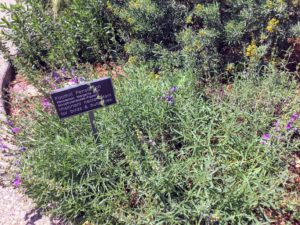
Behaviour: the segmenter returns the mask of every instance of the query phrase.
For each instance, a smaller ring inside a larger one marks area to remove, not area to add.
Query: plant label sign
[[[90,111],[106,106],[108,106],[116,103],[116,100],[113,87],[111,78],[105,77],[106,78],[98,79],[93,81],[80,84],[60,89],[55,90],[51,92],[51,96],[56,109],[58,115],[61,119],[84,113]]]

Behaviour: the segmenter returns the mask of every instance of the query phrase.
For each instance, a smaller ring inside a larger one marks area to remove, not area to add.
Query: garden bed
[[[22,152],[15,184],[23,186],[41,209],[79,224],[280,224],[300,224],[299,191],[299,155],[300,141],[298,52],[300,31],[300,5],[295,1],[272,0],[257,2],[251,0],[239,1],[167,1],[145,0],[103,1],[89,0],[67,1],[45,1],[31,0],[11,7],[0,6],[11,15],[11,21],[2,21],[6,29],[2,37],[13,42],[20,52],[16,57],[10,57],[17,69],[26,79],[18,77],[11,87],[11,114],[14,127],[10,125]],[[100,76],[112,76],[118,104],[95,110],[95,124],[99,131],[99,139],[96,143],[86,114],[59,120],[50,97],[52,90],[93,80]],[[39,90],[35,97],[24,98],[23,94],[28,91],[28,81]],[[103,63],[113,61],[125,66],[120,67],[113,63],[103,67]],[[12,94],[15,89],[22,97]]]
[[[246,215],[257,215],[252,219],[273,221],[272,224],[281,224],[285,222],[299,223],[296,213],[299,206],[299,198],[295,194],[299,192],[299,158],[291,145],[291,152],[283,151],[285,141],[281,144],[275,139],[263,136],[264,130],[275,135],[273,126],[274,118],[280,119],[283,138],[288,138],[285,128],[291,114],[297,112],[298,106],[297,86],[286,88],[287,80],[281,77],[280,85],[273,89],[273,78],[262,78],[258,87],[253,87],[253,83],[244,84],[238,80],[231,85],[202,86],[201,97],[189,92],[194,88],[198,89],[197,81],[192,78],[182,80],[183,76],[172,75],[164,78],[147,77],[148,71],[144,69],[125,69],[127,76],[114,79],[119,104],[108,109],[101,109],[96,114],[97,124],[101,132],[101,147],[95,145],[85,115],[59,122],[52,110],[43,110],[42,100],[46,97],[39,96],[25,100],[11,96],[12,104],[11,110],[14,120],[19,122],[22,131],[18,136],[20,143],[26,146],[22,163],[24,170],[21,178],[30,195],[43,207],[61,216],[63,215],[83,222],[89,220],[100,224],[106,218],[116,221],[130,223],[131,219],[123,216],[122,208],[126,207],[128,211],[144,215],[143,208],[159,197],[162,202],[165,194],[178,203],[189,197],[185,194],[196,194],[198,189],[210,195],[215,200],[228,204],[235,199],[243,199],[243,204],[260,196],[261,209],[249,208]],[[243,188],[225,193],[219,192],[223,197],[219,199],[218,188],[226,188],[223,183],[232,176],[236,188]],[[110,196],[105,203],[111,205],[106,215],[99,207],[99,213],[89,202],[102,202],[106,195]],[[124,170],[125,174],[120,173],[113,179],[127,178],[120,183],[112,183],[104,177],[113,177],[115,172]],[[218,221],[225,212],[218,208],[218,214],[208,214],[211,221]],[[278,201],[278,205],[266,205],[261,201],[269,199],[269,194]],[[94,193],[93,188],[103,188],[98,183],[105,182],[110,188]],[[119,192],[123,199],[117,206],[112,200]],[[17,80],[12,85],[10,90],[23,83],[24,79],[17,76]],[[197,142],[195,132],[206,140],[209,136],[208,143]],[[208,175],[218,168],[223,168],[212,177]],[[71,206],[68,198],[73,198],[75,191],[77,196]],[[130,146],[137,148],[135,153],[125,149]],[[204,173],[208,173],[202,182],[198,176]],[[159,195],[151,200],[147,196],[151,193]],[[298,137],[296,132],[291,140],[297,143]],[[202,123],[190,121],[190,118],[201,119]],[[144,164],[143,157],[147,157],[151,164]],[[263,176],[256,173],[257,169],[265,171]],[[276,185],[281,194],[271,191]],[[242,143],[251,141],[253,148]],[[257,182],[263,186],[254,191]],[[248,177],[244,182],[239,172]],[[283,101],[282,95],[289,96],[287,101]],[[115,140],[127,133],[127,138]],[[145,217],[148,222],[157,217]],[[202,117],[193,115],[200,110]],[[81,199],[86,195],[90,195],[89,200]],[[245,186],[248,182],[252,183],[250,189]],[[264,185],[267,192],[260,193]],[[170,97],[165,98],[163,93],[169,93]],[[51,193],[60,196],[52,199]],[[189,109],[193,104],[197,104],[193,110]],[[154,213],[160,215],[166,209]],[[214,120],[221,124],[210,124]],[[154,184],[159,186],[161,190],[154,188]],[[175,84],[175,89],[167,90]],[[227,198],[233,194],[240,196]],[[172,204],[166,199],[164,204]],[[270,187],[265,181],[272,182]],[[113,213],[117,208],[118,216]],[[68,207],[70,215],[65,213]],[[175,217],[169,221],[178,221]],[[144,151],[144,156],[137,153]],[[143,165],[144,169],[139,168],[139,164]],[[44,184],[51,188],[44,189]],[[81,210],[76,212],[76,205]],[[82,208],[81,204],[90,206]],[[251,151],[243,152],[250,147]],[[80,175],[78,178],[67,178]],[[118,143],[122,144],[122,148],[118,147]],[[261,130],[254,127],[262,126]],[[46,199],[38,198],[45,195]],[[241,139],[235,139],[231,134]],[[132,172],[126,171],[132,167]],[[167,179],[173,183],[167,184]],[[84,192],[78,192],[82,187]],[[247,124],[248,129],[242,128]],[[184,218],[183,214],[177,215]]]

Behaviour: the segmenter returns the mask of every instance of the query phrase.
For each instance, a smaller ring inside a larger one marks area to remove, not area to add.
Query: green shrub
[[[2,39],[9,39],[18,48],[18,54],[15,59],[15,63],[19,69],[30,68],[49,71],[57,68],[74,66],[78,63],[90,62],[89,63],[110,61],[115,60],[122,52],[122,48],[119,32],[119,23],[103,5],[94,0],[79,0],[73,1],[55,17],[52,12],[42,1],[36,0],[22,1],[16,5],[6,6],[2,4],[1,9],[11,14],[11,21],[3,20],[2,25],[6,28],[2,35]]]
[[[31,0],[25,0],[15,6],[1,7],[12,14],[11,22],[4,21],[4,26],[9,29],[4,32],[4,39],[10,39],[18,48],[20,53],[16,58],[18,68],[31,68],[49,70],[57,68],[74,66],[78,63],[87,62],[102,62],[128,58],[137,62],[146,61],[152,61],[156,70],[167,70],[171,68],[186,68],[198,70],[201,77],[208,77],[214,75],[232,75],[236,71],[240,71],[250,63],[259,67],[271,58],[284,56],[284,51],[288,49],[287,37],[299,37],[299,13],[300,7],[298,1],[272,0],[260,1],[248,0],[244,1],[234,0],[227,1],[195,0],[188,1],[172,0],[126,0],[122,1],[114,0],[108,1],[87,0],[89,1],[77,0],[71,1],[58,12],[57,16],[43,1]]]
[[[55,214],[80,222],[88,220],[96,224],[228,224],[268,223],[267,219],[262,213],[264,208],[279,209],[281,202],[286,194],[284,187],[290,178],[287,157],[293,150],[299,148],[299,140],[285,141],[292,137],[292,131],[285,131],[285,125],[298,106],[295,96],[296,82],[290,78],[288,73],[278,71],[273,65],[265,68],[266,77],[258,78],[254,75],[240,74],[232,89],[215,86],[211,95],[204,86],[197,87],[197,74],[188,71],[173,73],[154,79],[147,69],[130,67],[126,69],[127,76],[114,81],[118,104],[97,111],[96,116],[101,145],[94,143],[86,114],[61,121],[54,115],[41,110],[34,113],[35,122],[25,121],[26,128],[20,141],[30,149],[24,154],[22,180],[29,193],[39,205]],[[278,118],[277,105],[287,117],[280,118],[282,141],[278,141],[272,123]],[[265,146],[261,142],[263,133],[270,133],[271,138]],[[298,122],[293,127],[300,127]],[[291,191],[290,196],[295,193]]]
[[[279,0],[255,1],[251,0],[243,1],[232,0],[228,1],[175,1],[144,0],[130,0],[125,3],[119,4],[115,1],[115,15],[128,22],[131,28],[131,39],[125,49],[130,56],[137,56],[141,60],[159,59],[156,66],[164,69],[168,65],[160,63],[172,58],[176,67],[194,68],[200,70],[200,76],[207,76],[231,73],[235,70],[241,71],[248,63],[260,65],[270,58],[271,52],[275,50],[282,55],[281,51],[287,50],[288,46],[285,38],[299,35],[297,31],[299,19],[299,4],[295,2]],[[141,53],[137,42],[144,45],[145,52]],[[165,51],[157,51],[157,44]],[[165,54],[167,50],[170,54]]]

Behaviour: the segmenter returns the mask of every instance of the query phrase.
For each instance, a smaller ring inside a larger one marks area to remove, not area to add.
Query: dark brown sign
[[[64,118],[83,113],[103,107],[111,105],[116,103],[114,91],[111,78],[104,78],[80,84],[73,86],[55,90],[51,92],[51,96],[55,106],[58,115],[61,119]]]

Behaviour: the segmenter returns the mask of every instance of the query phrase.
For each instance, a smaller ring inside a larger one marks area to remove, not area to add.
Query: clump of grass
[[[127,77],[123,77],[115,81],[118,104],[97,111],[96,115],[101,144],[98,146],[94,143],[86,114],[61,121],[54,115],[41,111],[35,112],[36,122],[28,125],[21,142],[30,148],[24,155],[23,162],[22,182],[26,185],[28,192],[40,206],[59,216],[63,216],[74,221],[92,221],[96,224],[205,224],[240,224],[269,222],[267,217],[263,215],[263,209],[268,208],[278,209],[286,192],[284,186],[289,180],[287,156],[299,145],[299,141],[287,142],[292,133],[282,131],[282,141],[274,139],[267,146],[261,143],[263,134],[272,131],[272,124],[279,118],[275,106],[282,102],[282,114],[289,116],[295,111],[297,104],[295,98],[296,82],[285,72],[279,71],[273,67],[266,68],[264,77],[237,78],[232,88],[214,97],[205,98],[205,87],[197,87],[196,82],[198,76],[188,71],[153,78],[145,68],[126,68]],[[282,123],[286,123],[288,118],[282,117]],[[294,123],[296,128],[300,123]]]

